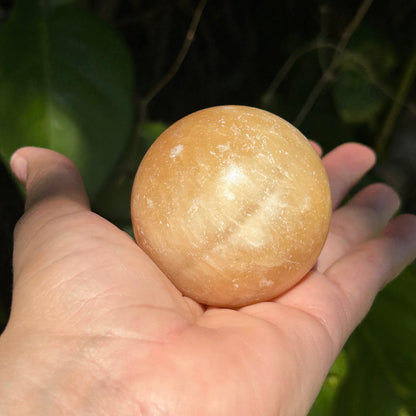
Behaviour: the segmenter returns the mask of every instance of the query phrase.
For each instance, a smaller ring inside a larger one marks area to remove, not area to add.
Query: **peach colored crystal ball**
[[[293,126],[279,117],[263,110],[242,106],[219,106],[198,111],[183,118],[166,130],[153,144],[143,159],[137,172],[132,192],[131,208],[132,220],[136,241],[182,293],[203,304],[224,307],[238,307],[262,301],[271,300],[297,283],[314,265],[326,239],[331,213],[331,200],[327,175],[319,157],[306,138]]]

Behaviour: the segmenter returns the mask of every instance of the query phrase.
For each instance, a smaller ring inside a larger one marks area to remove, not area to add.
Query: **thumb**
[[[59,153],[45,149],[33,147],[25,147],[16,151],[12,156],[10,162],[11,169],[19,180],[25,185],[26,193],[25,213],[15,227],[15,259],[21,257],[37,247],[37,240],[46,238],[50,241],[53,236],[63,231],[57,226],[60,222],[56,219],[68,218],[73,214],[89,210],[88,198],[79,171],[69,159]]]
[[[89,209],[88,198],[79,171],[71,161],[66,157],[54,151],[46,149],[34,147],[24,147],[16,151],[12,156],[10,160],[10,166],[15,175],[26,188],[26,198],[25,211],[29,211],[40,203],[54,199],[60,199],[66,203],[61,205],[61,209],[65,210],[83,207]],[[60,208],[55,215],[61,215]]]

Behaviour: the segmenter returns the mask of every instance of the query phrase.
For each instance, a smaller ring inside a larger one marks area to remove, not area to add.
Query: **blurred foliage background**
[[[260,107],[280,115],[297,126],[307,137],[320,143],[326,152],[346,141],[357,141],[373,147],[378,156],[378,164],[358,186],[375,181],[383,181],[393,186],[402,198],[402,211],[416,213],[416,2],[412,0],[367,0],[340,2],[333,0],[139,0],[1,0],[0,5],[0,154],[3,161],[0,166],[0,332],[7,322],[11,299],[11,264],[13,227],[23,211],[23,194],[9,172],[8,160],[13,151],[23,145],[45,146],[65,153],[78,165],[86,183],[93,209],[126,231],[130,231],[129,198],[133,178],[141,158],[149,146],[168,125],[187,114],[205,107],[224,104],[242,104]],[[371,312],[351,337],[332,369],[310,414],[314,416],[347,415],[416,416],[416,267],[412,265],[379,295]]]

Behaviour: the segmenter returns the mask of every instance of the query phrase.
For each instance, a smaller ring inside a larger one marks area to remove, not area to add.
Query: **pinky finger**
[[[416,258],[416,215],[404,214],[391,221],[380,236],[363,244],[339,260],[327,270],[326,275],[328,279],[334,281],[344,294],[348,302],[350,313],[356,316],[351,316],[351,323],[355,326],[361,321],[370,308],[375,297],[380,290],[398,275],[408,265]]]

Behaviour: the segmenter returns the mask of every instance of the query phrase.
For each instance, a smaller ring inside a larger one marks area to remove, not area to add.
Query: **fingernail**
[[[25,184],[27,179],[27,160],[18,154],[18,152],[16,152],[11,156],[10,161],[10,166],[14,174],[17,178],[22,184]]]

